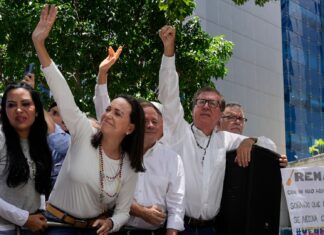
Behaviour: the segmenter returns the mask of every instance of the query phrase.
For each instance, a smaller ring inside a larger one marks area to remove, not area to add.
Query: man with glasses
[[[234,133],[242,135],[244,130],[245,124],[247,122],[247,118],[245,116],[243,108],[240,104],[236,103],[228,103],[225,107],[223,114],[220,120],[219,126],[220,130]],[[270,139],[264,136],[261,136],[257,138],[258,145],[276,152],[277,150],[276,144]],[[281,155],[280,159],[279,157],[280,166],[285,167],[287,166],[288,162],[286,155]]]
[[[227,131],[238,134],[242,134],[245,124],[246,121],[247,123],[247,118],[245,118],[243,110],[240,104],[234,103],[227,103],[225,107],[223,114],[220,120],[220,130]]]
[[[160,31],[160,36],[164,46],[164,54],[162,59],[159,77],[159,99],[163,105],[164,131],[165,139],[170,145],[182,158],[185,171],[185,231],[180,234],[208,235],[217,233],[213,227],[215,217],[219,212],[224,180],[226,156],[226,151],[238,148],[237,157],[238,164],[242,166],[247,166],[250,157],[250,153],[252,146],[255,142],[253,139],[227,132],[223,132],[217,131],[216,127],[221,117],[225,106],[225,102],[223,97],[216,89],[209,87],[205,87],[198,90],[194,96],[192,113],[193,117],[193,123],[189,125],[184,118],[184,113],[179,96],[179,83],[175,65],[174,47],[175,43],[175,29],[170,26],[164,26]]]

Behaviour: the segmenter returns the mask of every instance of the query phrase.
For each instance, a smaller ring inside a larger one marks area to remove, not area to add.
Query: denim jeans
[[[6,231],[0,231],[0,235],[16,235],[16,234],[15,230],[10,230]]]
[[[34,233],[30,231],[22,229],[21,231],[20,229],[20,234],[23,235],[39,235],[42,233]],[[6,231],[0,231],[0,235],[15,235],[17,234],[15,230],[10,230]]]
[[[96,230],[97,229],[82,229],[71,227],[49,227],[46,231],[41,234],[44,235],[97,235]]]

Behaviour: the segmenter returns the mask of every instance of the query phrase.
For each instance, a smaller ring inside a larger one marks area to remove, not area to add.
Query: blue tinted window
[[[324,138],[324,59],[324,52],[323,48],[324,42],[324,27],[324,15],[321,14],[324,12],[324,1],[316,0],[281,0],[282,15],[283,65],[285,108],[286,144],[288,159],[295,160],[310,156],[307,148],[313,144],[314,139]]]

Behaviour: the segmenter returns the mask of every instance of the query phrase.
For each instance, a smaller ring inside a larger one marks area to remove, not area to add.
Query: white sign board
[[[297,168],[289,168],[281,169],[283,184],[289,212],[293,234],[296,235],[324,235],[324,167],[299,167]]]

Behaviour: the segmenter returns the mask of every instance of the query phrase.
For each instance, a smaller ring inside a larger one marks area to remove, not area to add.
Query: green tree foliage
[[[46,1],[57,5],[59,9],[58,18],[47,42],[47,47],[51,56],[60,67],[71,88],[77,102],[81,109],[90,113],[94,113],[92,98],[99,63],[107,56],[107,47],[111,46],[116,49],[120,45],[124,46],[121,57],[111,70],[109,74],[109,89],[111,98],[120,93],[126,93],[152,100],[157,100],[158,73],[163,51],[163,46],[158,34],[158,30],[167,23],[177,26],[177,36],[176,61],[181,83],[181,96],[188,118],[190,113],[190,99],[197,88],[210,83],[210,77],[224,77],[227,71],[225,65],[231,56],[233,44],[225,40],[223,36],[211,37],[202,30],[197,17],[188,18],[195,7],[194,0],[100,0],[84,1],[76,0],[70,1],[64,0]],[[39,0],[33,1],[22,0],[18,1],[6,0],[0,0],[0,73],[1,85],[4,86],[12,81],[21,79],[25,65],[31,62],[39,64],[31,41],[31,34],[39,18],[40,12],[44,2]],[[35,74],[39,78],[41,74],[38,67]],[[38,83],[44,83],[44,79],[38,79]]]

